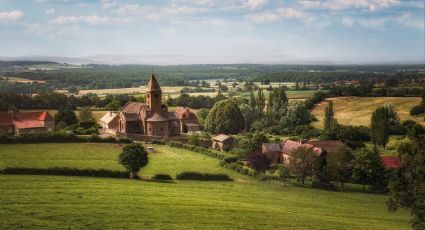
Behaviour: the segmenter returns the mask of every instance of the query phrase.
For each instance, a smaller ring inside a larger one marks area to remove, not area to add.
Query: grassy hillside
[[[254,180],[218,166],[218,161],[193,152],[157,145],[158,151],[150,155],[150,165],[141,171],[141,175],[152,175],[156,173],[168,173],[173,176],[184,170],[227,173],[236,180],[232,182],[214,182],[176,181],[172,183],[160,183],[121,179],[45,176],[0,175],[0,226],[7,228],[87,228],[95,229],[116,228],[171,229],[369,229],[409,229],[408,216],[406,212],[389,213],[385,206],[386,196],[357,193],[330,192],[306,188],[282,187]],[[28,144],[26,145],[0,145],[0,168],[9,166],[44,167],[58,166],[120,169],[115,156],[121,151],[120,146],[113,144]]]
[[[342,124],[349,125],[362,125],[369,126],[372,113],[380,106],[387,104],[392,104],[395,108],[401,120],[412,119],[425,124],[424,120],[424,116],[410,116],[409,112],[412,107],[419,104],[421,100],[420,97],[343,97],[339,98],[333,98],[334,110],[336,119]],[[324,112],[327,102],[325,101],[315,107],[312,112],[318,119],[320,121],[312,123],[315,127],[320,128],[323,126]]]

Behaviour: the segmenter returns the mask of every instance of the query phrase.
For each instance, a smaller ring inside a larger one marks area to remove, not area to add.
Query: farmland
[[[339,123],[347,125],[360,125],[369,126],[372,113],[380,106],[387,104],[391,104],[393,105],[401,120],[411,119],[423,124],[425,124],[424,120],[424,116],[410,116],[409,112],[412,107],[419,104],[421,100],[419,97],[342,97],[340,98],[336,98],[328,99],[333,101],[333,105],[335,116]],[[327,104],[326,100],[318,105],[313,109],[312,114],[319,120],[312,124],[317,128],[321,128],[323,124],[324,110]]]
[[[0,199],[0,225],[5,228],[93,228],[97,229],[112,228],[187,229],[260,229],[285,229],[409,229],[408,214],[404,211],[392,213],[387,211],[385,206],[386,196],[351,192],[331,192],[307,188],[291,187],[281,187],[240,175],[218,166],[218,160],[185,150],[176,149],[166,146],[155,146],[158,152],[150,154],[150,164],[139,173],[146,176],[158,173],[167,173],[174,176],[184,170],[218,173],[225,173],[233,178],[234,182],[215,182],[175,181],[175,183],[163,183],[116,179],[50,176],[0,175],[0,188],[2,192]],[[121,150],[121,146],[114,144],[73,144],[42,144],[0,145],[0,168],[16,166],[41,168],[58,166],[65,167],[123,169],[116,161],[117,155]]]

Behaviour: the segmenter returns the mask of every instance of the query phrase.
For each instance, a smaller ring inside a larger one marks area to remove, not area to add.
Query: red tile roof
[[[311,148],[317,155],[321,155],[323,151],[322,150],[321,148],[313,146],[313,145],[306,143],[302,144],[302,143],[290,140],[285,140],[281,145],[282,153],[285,154],[289,154],[296,149],[300,147]]]
[[[187,108],[182,107],[184,108],[180,108],[176,110],[174,111],[176,112],[174,112],[178,119],[197,119],[195,113],[194,113]]]
[[[8,126],[13,125],[10,114],[9,112],[0,112],[0,126]]]
[[[320,148],[324,150],[328,153],[332,153],[343,147],[345,147],[344,143],[338,140],[328,140],[326,141],[308,141],[307,144],[310,144],[318,148]]]
[[[35,128],[40,128],[45,127],[44,122],[45,121],[53,121],[54,119],[48,112],[44,111],[42,112],[13,112],[15,113],[7,112],[0,112],[0,125],[5,126],[10,125],[14,125],[16,129]]]
[[[381,160],[385,168],[390,169],[395,169],[400,167],[400,158],[397,156],[381,156]]]

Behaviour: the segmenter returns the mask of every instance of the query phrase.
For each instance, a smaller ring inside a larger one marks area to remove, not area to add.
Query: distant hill
[[[0,67],[20,66],[33,65],[53,64],[58,64],[60,63],[49,61],[32,61],[27,60],[19,61],[1,61],[0,59]]]

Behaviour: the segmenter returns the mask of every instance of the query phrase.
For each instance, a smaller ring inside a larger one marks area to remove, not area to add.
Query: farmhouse
[[[316,154],[318,156],[326,156],[326,154],[330,154],[341,148],[346,146],[340,141],[309,141],[305,143],[291,140],[287,140],[281,143],[262,143],[262,153],[266,155],[273,164],[279,164],[288,163],[291,152],[301,147],[308,148],[312,149]]]
[[[218,135],[213,137],[212,140],[212,148],[223,151],[227,151],[227,150],[231,149],[232,145],[233,145],[234,139],[230,136],[224,134],[220,134]]]
[[[165,137],[176,136],[191,130],[199,130],[199,126],[195,114],[185,107],[174,112],[168,112],[167,107],[162,105],[162,91],[158,82],[154,74],[152,74],[149,81],[146,91],[146,103],[136,102],[129,102],[122,107],[118,113],[113,113],[109,112],[102,117],[101,122],[103,132],[111,134],[122,134],[128,136],[136,134],[139,135],[157,137]]]
[[[48,112],[44,111],[42,112],[0,112],[0,133],[14,135],[19,135],[25,133],[31,133],[47,131],[53,131],[55,128],[55,123],[53,118]]]

